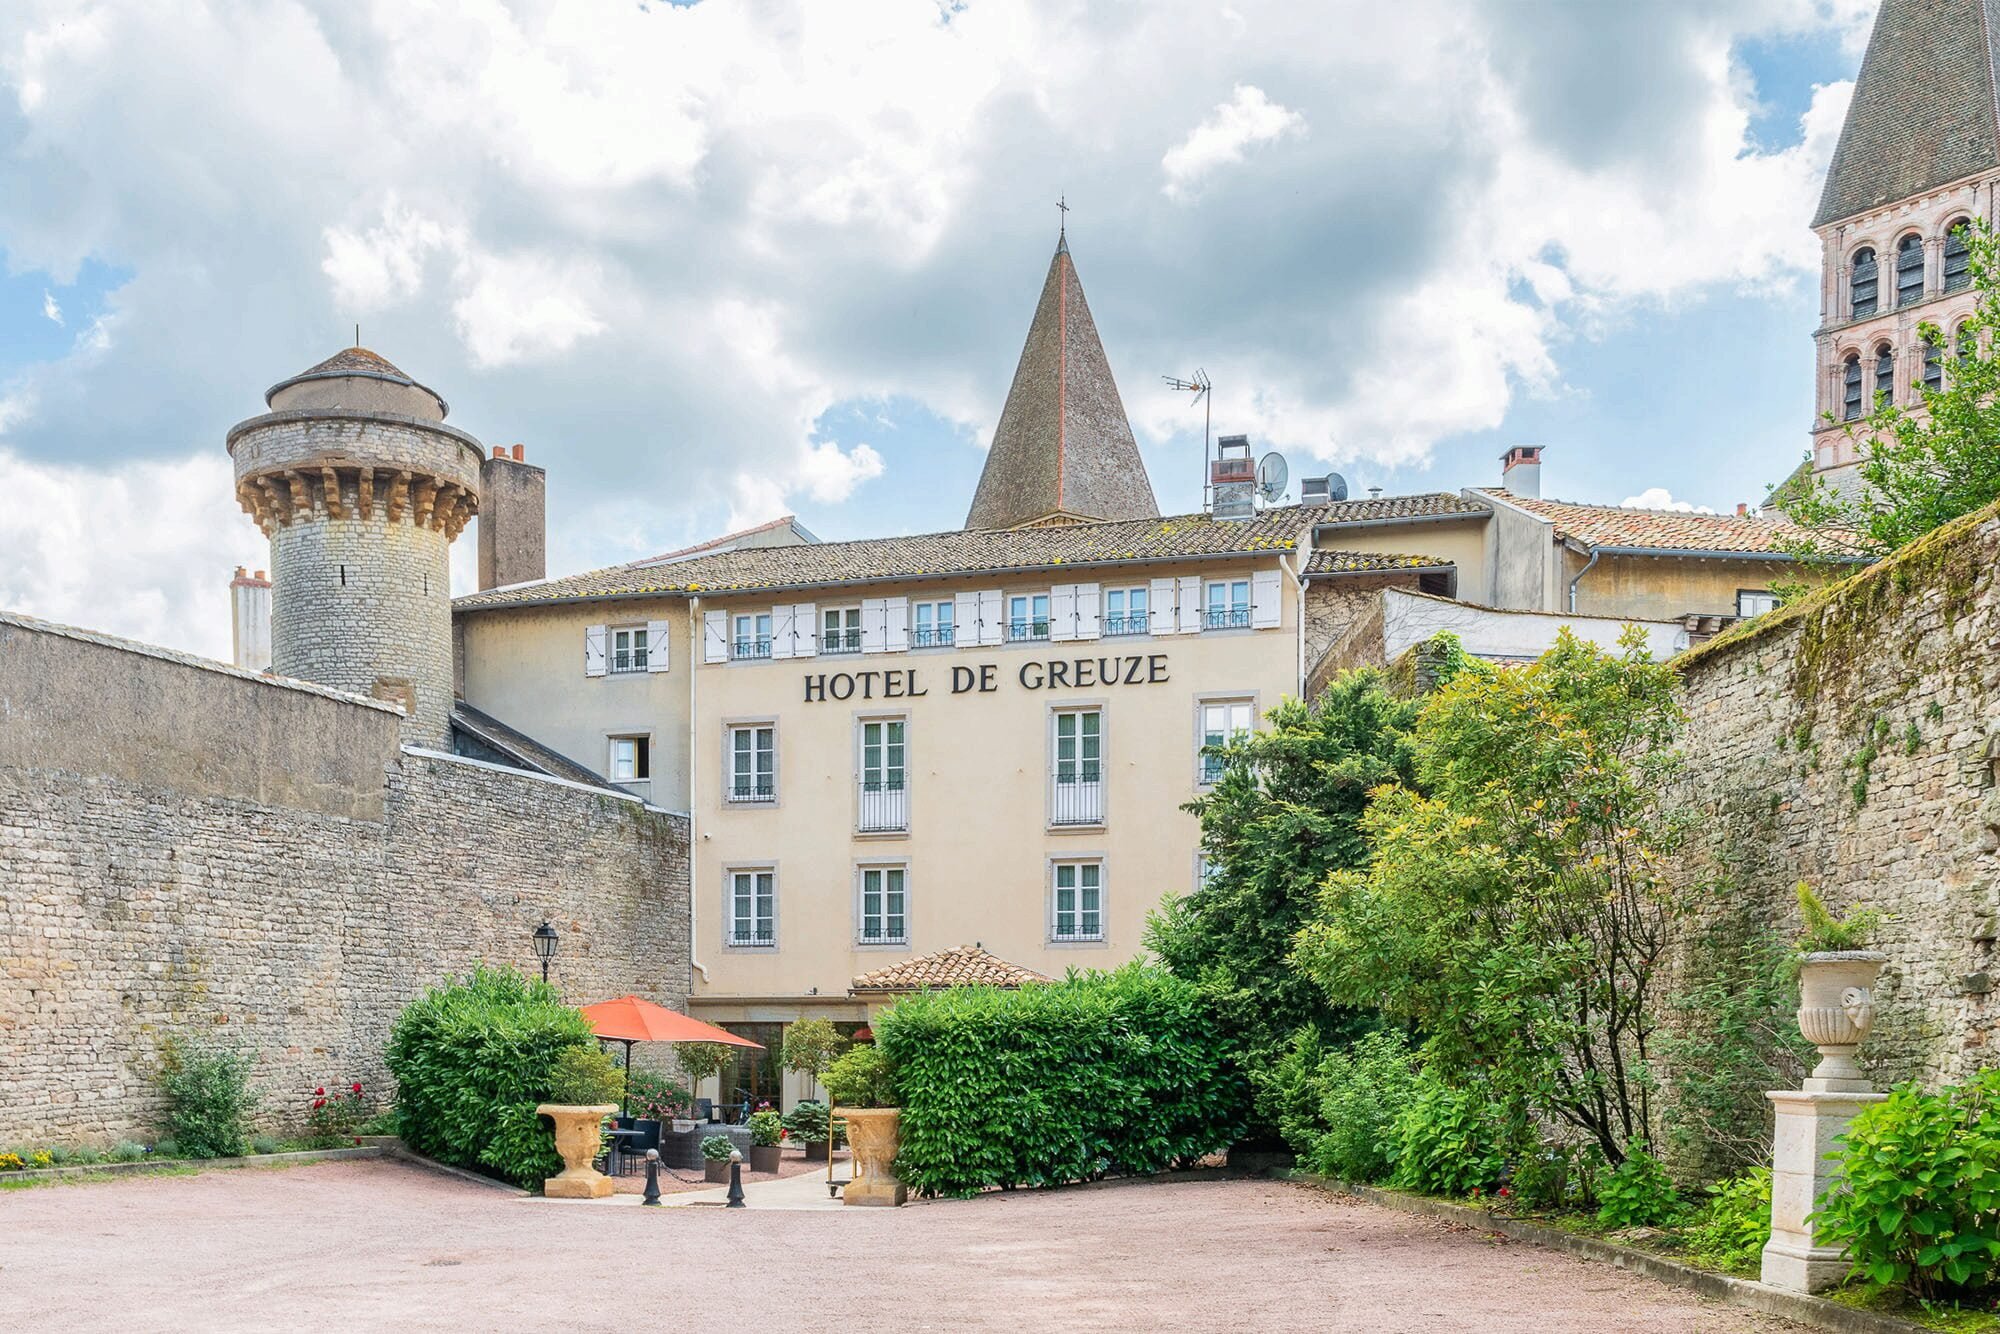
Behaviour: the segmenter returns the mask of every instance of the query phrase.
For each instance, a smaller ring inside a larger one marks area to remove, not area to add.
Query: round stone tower
[[[448,407],[438,395],[370,351],[355,346],[273,387],[264,395],[271,412],[239,423],[227,433],[239,501],[272,542],[271,670],[283,675],[401,703],[408,717],[404,736],[414,744],[447,749],[454,679],[448,559],[450,545],[477,511],[482,449],[477,439],[444,423]]]

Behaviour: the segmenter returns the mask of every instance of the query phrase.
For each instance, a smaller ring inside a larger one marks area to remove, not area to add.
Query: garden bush
[[[167,1103],[163,1126],[180,1154],[191,1159],[242,1156],[247,1148],[249,1118],[257,1101],[249,1086],[250,1056],[237,1050],[183,1039],[169,1039],[163,1046],[158,1082]]]
[[[767,1109],[756,1112],[749,1117],[747,1123],[752,1135],[753,1147],[774,1147],[779,1145],[784,1127],[783,1118],[777,1110]]]
[[[1439,1195],[1466,1195],[1496,1184],[1505,1172],[1509,1117],[1482,1087],[1452,1088],[1433,1072],[1425,1071],[1413,1081],[1408,1100],[1397,1119],[1396,1133],[1401,1151],[1393,1183],[1403,1188]]]
[[[783,1128],[794,1142],[805,1144],[825,1143],[829,1138],[830,1107],[825,1103],[809,1099],[795,1104],[791,1112],[784,1114],[782,1121]]]
[[[573,1046],[560,1051],[555,1058],[550,1076],[548,1102],[582,1106],[618,1103],[625,1091],[625,1075],[606,1052],[595,1046]]]
[[[1365,1035],[1347,1048],[1331,1050],[1321,1059],[1316,1078],[1320,1119],[1327,1128],[1313,1143],[1309,1161],[1313,1171],[1353,1181],[1372,1182],[1387,1179],[1396,1167],[1402,1149],[1396,1123],[1411,1097],[1417,1078],[1413,1054],[1401,1032],[1383,1030]]]
[[[692,1102],[689,1090],[683,1085],[662,1074],[643,1068],[636,1068],[626,1071],[628,1112],[632,1117],[664,1122],[688,1115]]]
[[[1926,1093],[1911,1085],[1898,1086],[1884,1101],[1862,1110],[1850,1125],[1841,1155],[1845,1175],[1823,1198],[1816,1222],[1830,1244],[1847,1246],[1857,1274],[1877,1284],[1899,1285],[1925,1300],[1987,1286],[2000,1277],[2000,1070],[1989,1069],[1966,1084]]]
[[[567,1050],[595,1048],[591,1027],[579,1012],[563,1004],[551,986],[527,980],[511,970],[476,968],[465,979],[438,986],[407,1006],[394,1024],[386,1052],[387,1065],[397,1079],[397,1106],[403,1139],[413,1151],[445,1162],[490,1172],[523,1185],[534,1185],[561,1169],[550,1126],[535,1114],[535,1105],[551,1100],[559,1060]]]
[[[1232,1143],[1244,1117],[1247,1093],[1198,986],[1137,963],[1112,972],[1073,974],[1065,981],[1010,990],[965,987],[901,1000],[873,1023],[877,1044],[895,1069],[902,1110],[898,1172],[912,1188],[926,1194],[969,1195],[983,1188],[1051,1185],[1117,1174],[1146,1174],[1185,1164]]]
[[[886,1056],[875,1045],[863,1044],[854,1047],[836,1060],[825,1071],[820,1080],[834,1106],[863,1108],[896,1106],[897,1095],[893,1071]]]
[[[1670,1221],[1680,1210],[1679,1197],[1663,1166],[1647,1150],[1643,1140],[1635,1140],[1629,1145],[1625,1160],[1603,1179],[1598,1188],[1599,1201],[1598,1220],[1610,1227],[1621,1228],[1656,1226]]]
[[[1772,1178],[1770,1169],[1761,1167],[1708,1187],[1709,1200],[1686,1229],[1686,1255],[1696,1263],[1741,1275],[1754,1275],[1759,1271],[1762,1250],[1769,1238]]]

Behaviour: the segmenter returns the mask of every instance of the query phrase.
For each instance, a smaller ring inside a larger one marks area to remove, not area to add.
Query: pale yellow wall
[[[1466,521],[1440,521],[1369,525],[1320,532],[1315,539],[1317,549],[1430,556],[1456,565],[1458,597],[1483,602],[1488,596],[1486,524],[1490,521],[1476,516]]]
[[[653,773],[646,799],[671,810],[688,810],[687,776],[690,642],[687,601],[675,598],[589,603],[458,613],[462,691],[467,702],[596,772],[606,773],[608,735],[650,734]],[[663,620],[672,628],[667,671],[585,676],[585,631],[592,625],[640,625]]]
[[[1140,953],[1144,918],[1166,892],[1186,892],[1194,883],[1198,822],[1179,807],[1197,794],[1197,698],[1204,695],[1253,695],[1259,717],[1298,688],[1297,584],[1289,567],[1281,577],[1282,624],[1272,629],[698,666],[696,675],[695,900],[696,1007],[711,1018],[784,1018],[808,1010],[858,1018],[862,1009],[820,1009],[843,996],[854,975],[951,946],[972,943],[1046,974],[1116,965]],[[1048,826],[1051,706],[1096,702],[1104,709],[1106,817],[1104,826],[1071,832]],[[857,723],[866,716],[907,713],[910,831],[899,837],[855,835]],[[1103,944],[1051,944],[1047,937],[1049,857],[1103,855],[1107,938]],[[777,720],[777,804],[745,807],[722,803],[724,720]],[[855,869],[866,862],[908,863],[910,938],[907,948],[856,945]],[[725,871],[735,865],[776,866],[778,945],[758,951],[724,947]],[[1057,689],[1024,689],[1022,664],[1115,656],[1162,659],[1166,682]],[[914,670],[921,698],[805,702],[805,680],[824,672]],[[1047,583],[990,577],[869,587],[868,596],[942,597],[979,587],[1029,592]],[[1251,563],[1145,566],[1130,581],[1181,574],[1249,577]],[[995,691],[951,693],[954,667],[994,668]],[[773,598],[709,599],[702,610],[755,610]],[[1099,571],[1075,571],[1064,580],[1122,582]]]
[[[1781,581],[1797,573],[1782,562],[1605,555],[1578,583],[1576,611],[1580,614],[1626,616],[1642,619],[1673,619],[1689,613],[1735,616],[1738,590],[1769,590],[1774,580]],[[1565,598],[1568,580],[1582,570],[1588,557],[1565,551]]]

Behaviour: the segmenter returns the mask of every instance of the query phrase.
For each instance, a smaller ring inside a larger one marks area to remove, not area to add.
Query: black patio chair
[[[620,1127],[634,1130],[639,1133],[621,1140],[620,1163],[621,1174],[633,1174],[642,1170],[648,1150],[660,1150],[662,1143],[662,1126],[660,1120],[621,1118],[620,1121],[630,1121],[629,1125]]]
[[[695,1098],[694,1120],[701,1122],[708,1122],[714,1119],[715,1104],[711,1098]]]

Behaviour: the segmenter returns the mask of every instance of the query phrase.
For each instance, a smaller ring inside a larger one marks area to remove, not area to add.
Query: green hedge
[[[554,989],[508,970],[477,967],[467,978],[436,987],[408,1006],[396,1020],[386,1051],[386,1063],[396,1079],[402,1139],[415,1151],[440,1161],[489,1172],[531,1188],[562,1169],[550,1125],[534,1113],[535,1105],[549,1100],[563,1052],[576,1047],[594,1048],[593,1032],[581,1013],[561,1002]]]
[[[1134,963],[1111,973],[1073,974],[1063,982],[1006,990],[963,988],[914,996],[897,1003],[872,1023],[877,1044],[893,1066],[902,1101],[901,1146],[896,1169],[907,1185],[924,1194],[969,1195],[984,1188],[1052,1185],[1116,1174],[1147,1174],[1187,1163],[1231,1143],[1247,1112],[1248,1089],[1226,1058],[1225,1046],[1196,986]]]

